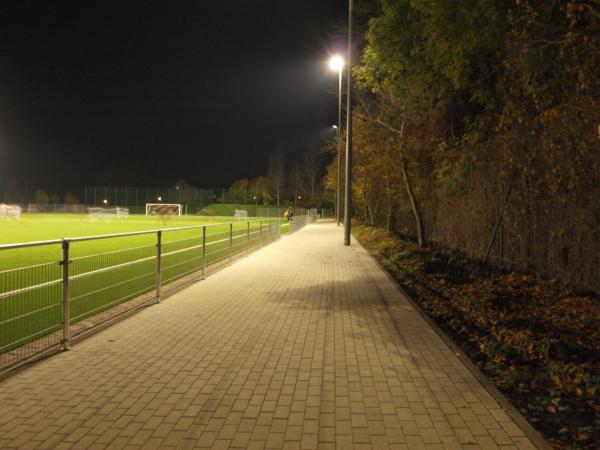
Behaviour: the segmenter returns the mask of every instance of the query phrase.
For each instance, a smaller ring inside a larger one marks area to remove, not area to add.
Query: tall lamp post
[[[344,245],[349,246],[351,242],[351,221],[352,199],[352,44],[353,22],[353,0],[349,0],[348,44],[347,67],[347,123],[346,130],[347,134],[346,145],[346,159],[345,182],[345,197],[344,220]]]
[[[331,57],[329,64],[331,69],[339,73],[338,114],[338,126],[336,127],[338,136],[337,155],[337,169],[336,192],[336,217],[337,225],[340,226],[340,185],[341,179],[340,175],[342,135],[341,133],[342,129],[342,73],[344,65],[344,59],[340,56],[336,55]]]

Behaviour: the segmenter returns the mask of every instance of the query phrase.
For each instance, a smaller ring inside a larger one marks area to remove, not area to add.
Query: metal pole
[[[259,221],[259,247],[262,247],[262,221]]]
[[[70,296],[69,273],[69,266],[70,262],[69,257],[69,251],[70,243],[67,239],[62,241],[63,258],[61,263],[62,265],[63,281],[62,279],[63,287],[63,340],[62,344],[63,350],[69,350],[71,337],[70,332]]]
[[[202,233],[202,276],[203,280],[205,278],[206,258],[206,226],[203,226]]]
[[[161,230],[157,230],[157,252],[156,275],[156,299],[157,303],[160,302],[161,288],[161,266],[162,232]]]
[[[233,224],[231,222],[229,225],[229,262],[231,265],[232,259],[232,246],[233,232],[232,228]]]
[[[247,225],[247,255],[249,255],[250,249],[250,223],[248,220]]]
[[[351,242],[351,234],[352,186],[352,52],[353,14],[353,0],[349,0],[349,16],[348,39],[347,97],[347,120],[346,131],[347,135],[346,144],[345,196],[344,219],[344,245],[349,246]]]
[[[337,160],[337,176],[336,199],[336,217],[337,225],[340,226],[340,206],[341,176],[341,158],[342,136],[342,74],[343,68],[340,68],[339,73],[339,87],[338,122],[338,127],[337,131],[338,135]]]

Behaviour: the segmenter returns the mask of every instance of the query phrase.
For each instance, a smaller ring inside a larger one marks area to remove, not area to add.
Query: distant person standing
[[[293,220],[293,208],[290,206],[288,210],[288,221],[289,221]]]

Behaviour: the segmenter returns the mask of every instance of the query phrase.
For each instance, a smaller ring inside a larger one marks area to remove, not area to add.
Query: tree
[[[316,148],[309,148],[304,153],[302,163],[302,178],[304,179],[304,183],[306,187],[306,195],[309,201],[313,202],[316,194],[317,182],[319,175],[320,164],[318,152]]]
[[[413,177],[410,173],[410,166],[416,166],[423,155],[418,154],[419,147],[413,141],[412,146],[406,138],[406,129],[410,126],[405,105],[385,88],[378,88],[369,100],[363,94],[361,106],[357,111],[356,117],[367,122],[374,127],[378,127],[388,135],[387,139],[383,138],[384,144],[381,152],[372,152],[370,159],[384,168],[386,187],[387,206],[386,227],[390,228],[392,209],[392,190],[390,168],[397,168],[402,175],[402,182],[414,217],[417,242],[422,248],[425,244],[424,225],[422,209],[415,193]],[[365,135],[374,133],[369,127],[357,129],[362,130]],[[366,187],[366,177],[362,184]],[[365,197],[365,202],[368,207],[367,197]]]
[[[36,190],[34,194],[33,201],[34,203],[39,204],[48,204],[50,200],[48,194],[43,190]]]
[[[229,190],[234,202],[239,202],[246,203],[248,199],[248,195],[249,181],[248,179],[235,180]]]
[[[268,185],[279,208],[282,197],[282,193],[285,182],[285,176],[286,174],[284,157],[281,149],[277,149],[275,153],[270,156],[268,166],[267,177]]]
[[[268,187],[268,183],[266,178],[262,176],[253,179],[250,183],[249,190],[252,196],[257,198],[255,199],[262,204],[268,202],[272,199],[271,194]]]
[[[75,204],[79,203],[79,199],[72,193],[68,191],[64,194],[63,202],[66,204]]]

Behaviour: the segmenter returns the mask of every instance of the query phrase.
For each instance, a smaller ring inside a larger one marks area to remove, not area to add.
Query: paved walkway
[[[368,449],[535,448],[521,430],[404,298],[360,246],[342,247],[342,231],[331,223],[310,226],[270,246],[155,305],[74,346],[70,352],[64,352],[0,383],[0,448],[177,448]]]

